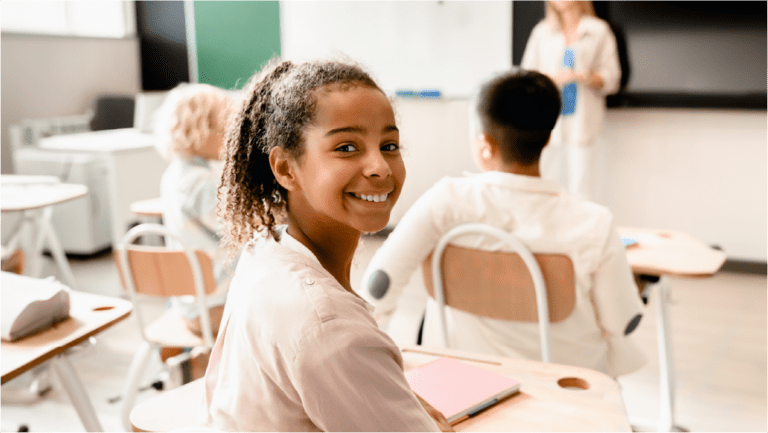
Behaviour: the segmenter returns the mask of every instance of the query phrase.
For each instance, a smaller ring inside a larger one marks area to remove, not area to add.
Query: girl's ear
[[[273,147],[269,154],[269,163],[276,180],[282,187],[289,191],[297,190],[298,182],[294,168],[293,160],[289,154],[283,148],[277,147]]]

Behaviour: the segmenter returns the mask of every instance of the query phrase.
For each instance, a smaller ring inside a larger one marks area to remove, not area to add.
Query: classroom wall
[[[97,98],[103,94],[135,95],[140,89],[138,43],[134,38],[122,39],[1,34],[0,61],[2,68],[0,104],[2,132],[1,144],[2,173],[13,173],[11,148],[8,133],[9,127],[26,118],[41,118],[81,114],[92,108]]]
[[[511,63],[511,1],[466,1],[342,2],[289,2],[282,1],[280,19],[283,57],[301,60],[334,55],[347,55],[370,70],[381,86],[388,91],[437,89],[446,97],[468,97],[477,84],[493,72],[507,69]]]
[[[215,1],[194,1],[194,22],[196,39],[195,43],[198,69],[198,82],[210,84],[226,89],[242,88],[249,78],[268,60],[274,56],[281,54],[280,37],[280,6],[278,1]]]
[[[623,108],[609,110],[602,142],[596,148],[594,200],[611,208],[619,225],[684,231],[708,244],[722,247],[730,259],[766,262],[768,174],[766,143],[766,115],[764,111],[738,110]],[[463,171],[476,172],[469,149],[468,101],[462,99],[435,101],[399,99],[396,106],[408,175],[400,200],[393,211],[390,226],[395,225],[413,202],[442,176],[461,176]]]

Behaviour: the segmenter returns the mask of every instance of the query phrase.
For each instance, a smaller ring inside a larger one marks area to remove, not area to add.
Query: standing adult
[[[545,18],[534,27],[527,43],[521,63],[522,68],[541,72],[549,76],[560,89],[563,102],[562,113],[553,131],[549,145],[544,150],[541,157],[542,176],[557,181],[566,186],[569,191],[586,199],[592,198],[592,168],[594,161],[594,144],[601,132],[605,115],[605,97],[619,90],[621,73],[616,40],[608,23],[596,17],[591,1],[546,1]]]

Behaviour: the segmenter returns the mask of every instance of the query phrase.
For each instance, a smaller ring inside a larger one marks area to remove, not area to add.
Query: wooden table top
[[[429,348],[427,353],[423,347],[409,347],[403,349],[405,369],[412,369],[436,359],[441,353],[521,381],[521,390],[475,416],[453,425],[457,431],[632,431],[629,422],[618,384],[608,376],[592,370],[576,367],[494,356],[480,355],[454,350]],[[137,405],[131,412],[131,423],[135,431],[165,431],[196,423],[203,400],[204,382],[202,378],[183,386],[163,392]],[[565,388],[557,383],[572,385],[587,384],[589,389]]]
[[[130,209],[133,213],[144,216],[157,217],[162,217],[162,200],[159,198],[153,198],[151,199],[142,200],[134,202],[130,205]]]
[[[638,240],[637,244],[627,248],[627,259],[634,273],[659,276],[664,275],[669,275],[690,277],[695,276],[709,276],[715,274],[726,260],[726,254],[712,248],[695,238],[684,233],[675,231],[622,227],[618,229],[621,236]]]
[[[19,178],[32,178],[29,176],[3,175],[0,179],[1,193],[0,208],[1,212],[11,212],[35,209],[53,205],[87,195],[88,189],[85,185],[62,183],[36,182],[32,180],[28,183],[24,182]]]
[[[47,330],[13,342],[1,341],[0,346],[0,367],[2,371],[2,380],[3,384],[30,369],[99,333],[129,316],[133,307],[131,302],[118,298],[75,291],[70,291],[70,317]]]
[[[473,417],[464,420],[452,426],[458,431],[632,431],[618,383],[605,374],[585,368],[520,359],[478,354],[449,349],[414,346],[402,348],[406,370],[431,362],[441,356],[448,356],[518,380],[521,384],[520,391],[510,396]]]

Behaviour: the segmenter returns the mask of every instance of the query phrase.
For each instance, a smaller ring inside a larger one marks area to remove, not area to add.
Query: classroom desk
[[[85,196],[89,189],[84,185],[59,183],[57,178],[48,176],[2,175],[0,181],[2,196],[0,203],[0,209],[3,213],[10,212],[21,212],[22,216],[9,241],[7,248],[12,251],[17,248],[21,242],[25,227],[31,227],[36,233],[33,248],[28,257],[29,269],[28,274],[33,277],[39,277],[42,263],[41,259],[44,246],[46,242],[57,264],[61,270],[65,281],[72,289],[76,286],[74,277],[63,250],[51,222],[52,214],[54,205]]]
[[[155,149],[155,138],[153,134],[144,133],[134,128],[118,129],[52,136],[40,139],[39,144],[40,149],[69,153],[84,153],[97,156],[102,160],[107,168],[107,176],[112,236],[112,245],[116,246],[135,218],[130,209],[130,203],[151,198],[159,195],[160,181],[167,164]]]
[[[627,259],[635,275],[647,276],[646,280],[655,281],[649,288],[657,291],[656,297],[657,319],[657,333],[660,375],[660,415],[657,426],[659,431],[671,431],[676,427],[674,421],[674,399],[675,387],[672,348],[669,329],[669,286],[665,276],[692,277],[702,277],[714,275],[721,267],[727,258],[722,251],[715,250],[693,237],[678,231],[619,227],[620,236],[635,239],[638,243],[627,248]]]
[[[122,299],[81,292],[72,291],[70,295],[70,318],[55,325],[49,329],[14,342],[3,341],[0,345],[0,364],[3,384],[45,361],[49,361],[55,373],[64,387],[87,431],[103,431],[89,398],[76,372],[67,356],[68,349],[78,345],[129,316],[133,306],[130,302]]]
[[[152,198],[150,199],[142,200],[135,202],[130,205],[130,210],[134,213],[140,216],[155,219],[162,218],[162,198]]]
[[[404,366],[407,371],[436,359],[441,355],[453,357],[495,372],[515,378],[521,382],[520,391],[473,417],[464,420],[453,426],[457,431],[631,431],[619,386],[613,379],[602,373],[584,368],[478,354],[448,349],[425,349],[416,346],[403,348]],[[184,386],[163,392],[137,405],[132,411],[130,417],[133,431],[167,431],[197,422],[203,396],[203,379],[199,379]]]

